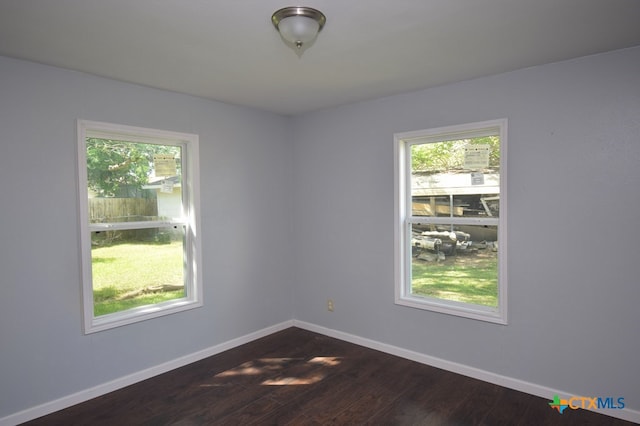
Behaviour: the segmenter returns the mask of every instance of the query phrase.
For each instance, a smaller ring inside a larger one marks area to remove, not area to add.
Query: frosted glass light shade
[[[293,16],[282,19],[278,26],[280,33],[285,40],[295,45],[299,48],[313,41],[317,36],[319,29],[319,23],[313,19],[303,16]]]
[[[298,55],[301,55],[302,51],[311,45],[326,22],[326,18],[323,13],[315,9],[307,7],[287,7],[279,10],[273,14],[271,19],[273,24],[278,31],[285,42],[292,47],[295,47]]]

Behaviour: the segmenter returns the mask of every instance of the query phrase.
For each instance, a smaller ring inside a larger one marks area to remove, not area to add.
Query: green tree
[[[128,197],[132,196],[146,184],[153,169],[153,154],[172,154],[179,158],[180,148],[176,146],[171,146],[93,138],[87,138],[86,150],[88,187],[100,197],[111,197],[115,196]]]
[[[470,144],[475,144],[490,145],[489,169],[499,169],[500,163],[500,144],[499,137],[495,136],[482,137],[469,139],[436,142],[432,143],[417,144],[411,146],[411,158],[412,172],[436,173],[459,169],[463,169],[464,159],[464,147]]]

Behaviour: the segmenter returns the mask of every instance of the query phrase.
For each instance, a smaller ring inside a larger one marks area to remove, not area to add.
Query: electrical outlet
[[[328,299],[327,302],[327,307],[328,311],[333,312],[334,310],[334,304],[332,299]]]

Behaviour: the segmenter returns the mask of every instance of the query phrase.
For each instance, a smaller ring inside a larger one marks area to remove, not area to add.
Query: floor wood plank
[[[291,328],[58,412],[27,423],[32,426],[47,425],[267,425],[575,425],[604,425],[623,426],[631,423],[585,410],[566,410],[562,415],[549,408],[548,400],[435,368],[297,328]]]

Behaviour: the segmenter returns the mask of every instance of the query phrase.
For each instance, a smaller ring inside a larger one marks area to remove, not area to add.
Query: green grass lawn
[[[496,255],[485,258],[466,259],[462,257],[450,258],[445,262],[424,262],[413,259],[412,267],[412,293],[414,294],[479,305],[497,307],[497,279],[498,267]]]
[[[183,250],[182,241],[167,244],[147,243],[123,243],[92,249],[92,265],[94,308],[94,315],[98,316],[132,308],[184,297],[184,290],[160,292],[144,294],[131,298],[122,299],[122,295],[142,289],[162,285],[183,285]]]

